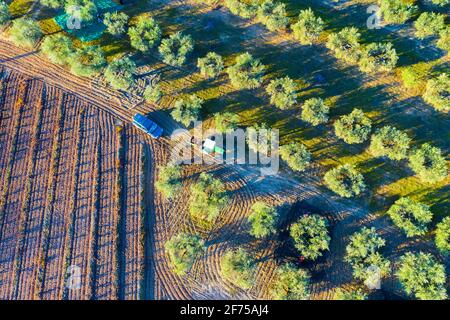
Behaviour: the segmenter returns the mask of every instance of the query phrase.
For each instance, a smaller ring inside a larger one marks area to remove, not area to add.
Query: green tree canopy
[[[40,0],[40,3],[44,6],[46,6],[54,9],[61,8],[65,5],[66,1],[67,0]]]
[[[334,123],[334,127],[336,136],[340,138],[349,144],[356,144],[361,143],[368,139],[369,135],[371,131],[371,127],[372,121],[366,116],[362,110],[358,109],[354,109],[350,114],[341,117]]]
[[[253,3],[248,3],[241,0],[225,0],[225,6],[234,14],[239,16],[243,18],[251,18],[255,16],[257,11],[257,9],[254,5]]]
[[[414,1],[406,0],[379,0],[380,10],[383,20],[389,23],[398,24],[403,23],[412,18],[414,14],[418,11],[418,6],[414,5]]]
[[[283,77],[285,78],[280,78],[272,80],[267,87],[266,91],[271,97],[270,102],[278,108],[281,109],[286,109],[294,105],[297,101],[297,95],[296,91],[297,87],[294,81],[288,77]]]
[[[363,192],[366,188],[362,174],[357,171],[352,165],[346,164],[332,169],[327,172],[324,177],[324,181],[327,186],[334,192],[340,196],[348,198],[356,196]]]
[[[201,58],[198,59],[198,61],[197,65],[200,70],[200,72],[203,76],[212,78],[216,77],[220,75],[224,69],[224,64],[222,56],[218,55],[218,54],[213,52],[209,52],[205,57]]]
[[[417,253],[408,252],[400,258],[400,265],[396,274],[407,294],[414,296],[418,299],[423,300],[443,300],[447,299],[446,286],[446,274],[444,265],[437,263],[431,254],[421,252]]]
[[[134,84],[135,80],[135,76],[136,66],[134,62],[130,58],[126,57],[122,57],[114,60],[110,63],[106,69],[105,74],[106,79],[114,89],[125,90],[129,88]]]
[[[49,60],[56,64],[62,65],[70,63],[72,55],[76,52],[75,51],[72,40],[67,36],[61,33],[55,34],[46,36],[43,41],[40,48],[42,52],[49,58]]]
[[[333,300],[347,300],[345,301],[352,300],[367,300],[368,296],[366,292],[365,293],[362,289],[350,290],[344,290],[340,288],[338,288],[335,293]]]
[[[301,269],[297,268],[292,264],[288,263],[277,267],[276,271],[275,276],[270,286],[270,294],[274,300],[308,300],[310,297],[310,287],[311,279],[310,275],[308,271]]]
[[[328,36],[328,40],[326,44],[327,48],[331,50],[337,58],[349,62],[354,63],[358,61],[361,55],[360,34],[357,28],[351,27],[352,28],[347,27],[336,33],[332,33]]]
[[[173,34],[168,38],[162,40],[159,49],[160,54],[162,57],[164,62],[172,66],[182,66],[186,61],[188,55],[193,51],[194,47],[194,43],[190,35],[184,35],[180,32],[176,32],[178,33]]]
[[[327,220],[318,215],[314,214],[312,215],[305,215],[290,227],[290,234],[294,242],[295,246],[302,256],[307,259],[314,260],[321,256],[325,250],[329,250],[329,244],[331,239],[329,235],[327,227],[328,225]]]
[[[146,87],[143,95],[146,101],[156,103],[162,98],[163,94],[159,84],[150,84],[146,86]]]
[[[160,40],[162,32],[159,26],[153,18],[146,16],[140,16],[135,24],[129,28],[128,33],[132,47],[141,52],[148,53],[150,49],[156,46]],[[182,38],[177,38],[182,37],[181,35],[173,38],[166,39],[165,46],[161,46],[160,49],[164,47],[164,58],[170,59],[169,56],[174,60],[179,59],[178,52],[172,50],[178,45],[180,45],[179,50],[186,50],[181,47],[187,45]]]
[[[449,4],[450,4],[450,0],[431,0],[432,3],[436,5],[444,7],[445,6]]]
[[[176,101],[174,107],[173,111],[171,113],[172,118],[177,121],[183,124],[184,126],[189,127],[193,121],[198,120],[202,108],[203,100],[195,95],[191,95],[187,97]]]
[[[168,254],[175,273],[180,276],[184,275],[188,271],[189,271],[194,263],[196,258],[202,254],[205,250],[204,241],[198,236],[185,233],[181,233],[172,237],[170,240],[166,242],[165,247],[167,254]]]
[[[10,37],[13,42],[17,45],[30,49],[34,47],[38,43],[42,36],[42,32],[40,26],[34,19],[28,18],[23,17],[16,19],[12,22],[12,26],[10,30]]]
[[[265,67],[266,66],[262,65],[259,59],[255,59],[252,55],[248,53],[244,53],[236,57],[235,64],[226,69],[233,86],[238,89],[254,89],[260,87],[262,83]]]
[[[450,78],[447,73],[443,73],[436,78],[428,80],[425,92],[423,96],[424,100],[431,105],[438,111],[446,112],[446,113],[450,111]]]
[[[392,160],[400,160],[406,158],[409,146],[411,140],[406,133],[399,130],[394,127],[388,126],[384,126],[383,128],[379,129],[376,133],[372,135],[369,150],[375,157],[386,156]]]
[[[440,223],[437,224],[435,239],[435,242],[437,247],[442,253],[447,254],[450,250],[450,216],[446,216]]]
[[[108,12],[104,14],[103,22],[107,28],[107,32],[114,36],[118,36],[124,34],[125,34],[129,17],[128,16],[128,15],[122,12]],[[132,47],[133,45],[133,40],[132,42]]]
[[[412,151],[409,157],[409,166],[423,182],[433,183],[441,181],[447,177],[448,171],[447,167],[447,163],[440,149],[429,144],[425,143],[418,148]]]
[[[390,217],[395,225],[406,233],[407,237],[412,237],[416,236],[423,235],[428,231],[428,224],[432,221],[433,215],[428,206],[422,203],[416,202],[411,199],[407,197],[402,197],[395,202],[390,208],[387,212]]]
[[[99,74],[106,64],[106,60],[104,56],[103,50],[98,46],[88,46],[76,50],[75,54],[71,55],[70,62],[71,72],[78,76],[89,77]]]
[[[10,14],[8,5],[3,1],[0,1],[0,27],[1,27],[7,24],[11,19],[11,14]]]
[[[290,168],[296,171],[304,171],[311,161],[311,153],[307,149],[305,145],[299,142],[293,142],[286,145],[280,146],[279,151],[282,159],[287,162]]]
[[[181,189],[182,185],[180,178],[181,178],[181,168],[179,165],[169,164],[168,165],[159,167],[159,171],[158,178],[155,184],[156,189],[163,194],[166,198],[171,199],[175,197]]]
[[[224,185],[220,180],[215,178],[210,174],[203,172],[196,183],[191,186],[190,210],[191,216],[198,221],[203,221],[210,223],[214,221],[229,200]]]
[[[446,27],[445,23],[446,15],[432,12],[423,12],[419,17],[414,23],[414,26],[416,30],[415,34],[419,39],[423,39],[429,36],[435,35],[439,35],[440,32]]]
[[[448,26],[439,32],[439,38],[436,44],[437,46],[438,47],[448,52],[450,51],[450,26]]]
[[[375,228],[371,228],[363,227],[361,230],[351,235],[349,244],[346,247],[346,254],[344,260],[352,266],[353,272],[353,276],[357,279],[365,281],[371,280],[371,278],[375,276],[383,278],[389,274],[390,266],[389,261],[384,258],[379,251],[385,244],[385,240],[377,235]]]
[[[256,124],[250,127],[248,127],[247,132],[246,140],[249,147],[254,153],[258,152],[264,155],[269,155],[272,150],[272,143],[275,138],[275,133],[268,127],[266,123],[262,123],[260,124]]]
[[[309,123],[314,126],[324,123],[328,121],[329,106],[325,104],[321,98],[312,98],[305,101],[302,109],[301,116],[302,120]]]
[[[68,15],[79,19],[83,22],[92,22],[98,13],[98,9],[94,1],[90,0],[66,0],[65,5],[65,11]]]
[[[256,262],[246,250],[239,248],[235,250],[229,250],[225,253],[221,259],[220,263],[221,267],[221,273],[222,277],[233,283],[235,285],[243,289],[249,289],[255,284]]]
[[[250,234],[257,238],[262,238],[270,235],[276,233],[276,227],[278,216],[277,212],[275,208],[267,205],[260,201],[253,204],[251,213],[248,218],[248,220],[251,226]]]
[[[301,10],[297,22],[291,26],[295,39],[299,41],[302,45],[309,45],[316,41],[322,32],[324,28],[324,21],[320,17],[316,17],[312,9],[308,8],[309,9]]]
[[[426,71],[420,68],[413,66],[408,66],[402,70],[402,75],[401,73],[403,85],[407,88],[416,88],[420,87],[421,84],[426,76]]]
[[[226,113],[216,113],[214,116],[214,121],[216,130],[221,133],[228,133],[232,132],[237,129],[239,119],[238,115],[228,112],[224,112]]]
[[[259,6],[257,12],[257,16],[259,21],[263,24],[271,31],[276,31],[280,30],[285,29],[289,21],[287,17],[285,4],[280,2],[275,2],[272,0],[264,0]]]
[[[383,72],[387,72],[392,70],[397,64],[398,58],[396,51],[393,47],[391,43],[371,43],[365,47],[365,48],[362,52],[361,58],[359,62],[360,69],[364,72],[370,73]]]

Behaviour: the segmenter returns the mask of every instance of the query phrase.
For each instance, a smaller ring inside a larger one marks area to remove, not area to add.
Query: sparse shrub
[[[181,167],[177,165],[171,164],[166,165],[168,166],[163,166],[159,167],[159,172],[157,181],[155,182],[155,186],[158,191],[162,193],[165,197],[169,199],[173,199],[177,195],[181,188],[182,184],[180,180],[181,176]]]
[[[134,62],[130,58],[126,57],[122,57],[114,60],[110,63],[106,69],[105,74],[106,79],[114,89],[126,90],[134,84],[135,80],[135,74],[136,66]]]
[[[398,24],[403,23],[412,18],[415,13],[417,12],[418,8],[414,3],[414,1],[406,0],[379,0],[380,10],[383,20],[389,23]]]
[[[159,26],[153,18],[145,16],[140,16],[137,21],[137,23],[129,28],[128,33],[132,47],[139,51],[145,53],[149,53],[150,49],[156,46],[160,40],[162,32]],[[170,46],[177,45],[169,40],[172,38],[168,38],[166,42],[167,47],[165,46],[166,49],[171,50],[174,48]],[[179,57],[175,57],[176,53],[165,51],[164,59],[165,58],[169,59],[170,54],[175,55],[171,58],[176,60]],[[182,45],[180,41],[180,51]],[[172,40],[176,41],[175,39]]]
[[[293,142],[286,145],[282,145],[279,149],[280,155],[283,160],[286,161],[290,168],[296,171],[304,171],[311,161],[311,153],[309,152],[304,144],[297,142]]]
[[[226,113],[216,113],[214,116],[214,121],[216,130],[221,133],[229,133],[234,131],[237,127],[239,118],[236,114],[228,112],[224,112]]]
[[[11,19],[11,14],[10,14],[8,5],[3,1],[0,1],[0,27],[1,27],[7,24]]]
[[[228,200],[224,185],[220,180],[215,178],[210,174],[202,172],[198,181],[191,187],[190,210],[191,215],[198,220],[210,223],[214,221],[226,204]]]
[[[70,64],[71,72],[78,76],[89,77],[99,74],[106,64],[106,60],[104,56],[103,50],[98,46],[89,46],[76,50],[75,54],[71,55]]]
[[[221,273],[222,277],[233,283],[235,285],[243,289],[250,289],[253,285],[255,281],[256,262],[248,252],[241,248],[236,249],[238,250],[228,250],[221,259],[220,263],[221,267]]]
[[[251,213],[248,218],[248,220],[251,225],[251,229],[250,234],[258,238],[262,238],[270,235],[276,232],[276,226],[278,215],[276,209],[267,205],[260,201],[253,204]]]
[[[414,26],[416,30],[415,34],[419,39],[423,39],[429,36],[438,35],[445,27],[445,20],[446,16],[444,14],[440,14],[432,12],[423,12],[419,17],[414,23]]]
[[[144,93],[143,95],[146,101],[155,103],[159,101],[162,98],[163,94],[159,84],[155,84],[153,85],[147,85],[144,91]]]
[[[125,34],[129,17],[125,13],[121,12],[108,12],[104,14],[103,22],[107,28],[107,32],[114,36],[118,36],[124,34]],[[132,47],[133,45],[133,41],[131,41]]]
[[[353,276],[357,279],[364,281],[367,284],[373,284],[372,281],[378,281],[389,274],[390,268],[390,262],[384,258],[379,251],[385,244],[385,240],[377,235],[375,228],[371,228],[363,227],[361,230],[351,235],[349,244],[346,247],[346,252],[344,260],[351,265],[353,272]]]
[[[428,229],[427,225],[431,222],[433,215],[428,206],[422,203],[416,202],[411,199],[407,197],[402,197],[395,202],[390,208],[387,212],[394,224],[405,232],[407,237],[412,237],[422,235],[426,233]]]
[[[407,134],[399,130],[394,127],[389,126],[385,126],[372,135],[371,139],[371,143],[369,149],[370,153],[377,157],[382,156],[386,156],[392,160],[400,160],[406,158],[409,147],[410,141],[411,141]]]
[[[294,36],[301,44],[305,45],[309,45],[318,39],[324,28],[324,21],[320,17],[316,17],[312,9],[309,8],[301,11],[300,12],[297,23],[296,23],[291,26]]]
[[[315,214],[311,215],[305,215],[290,227],[290,234],[294,242],[296,248],[305,259],[315,260],[321,256],[325,250],[329,250],[330,237],[327,228],[328,224],[326,220],[320,216]]]
[[[98,12],[98,8],[96,6],[94,1],[90,0],[66,0],[65,5],[65,12],[70,16],[75,17],[79,19],[84,22],[92,22],[96,17]]]
[[[410,167],[422,181],[426,182],[433,183],[441,181],[447,177],[447,164],[444,156],[439,148],[434,147],[427,143],[425,143],[419,148],[412,151],[409,157],[409,165]]]
[[[198,236],[185,233],[181,233],[171,238],[171,239],[165,243],[165,248],[168,255],[169,255],[170,261],[174,269],[174,271],[177,275],[181,276],[191,269],[195,261],[195,259],[205,251],[204,241]]]
[[[270,294],[274,300],[308,300],[310,296],[310,276],[309,271],[297,268],[292,264],[288,263],[281,266],[277,267],[274,279],[270,287]]]
[[[351,144],[356,144],[361,143],[367,140],[371,131],[371,120],[359,109],[355,109],[349,114],[341,117],[334,123],[335,133],[339,138],[343,139],[346,143]]]
[[[330,170],[325,174],[324,179],[325,184],[335,193],[342,197],[348,198],[356,196],[363,192],[366,188],[362,174],[357,171],[352,165],[345,164]]]
[[[195,95],[192,95],[184,99],[180,99],[175,102],[174,109],[171,113],[172,118],[187,127],[194,121],[198,120],[202,108],[203,100]]]
[[[450,111],[450,78],[447,73],[443,73],[436,78],[428,80],[425,93],[424,93],[423,97],[425,101],[434,107],[437,111],[448,112]]]
[[[437,224],[435,239],[435,243],[437,247],[442,253],[447,254],[450,250],[450,216],[446,216],[441,222]]]
[[[255,16],[256,14],[256,8],[253,4],[249,4],[240,0],[225,0],[225,6],[234,14],[239,16],[243,18],[251,18]]]
[[[356,63],[359,59],[361,54],[360,35],[357,28],[351,27],[352,28],[347,27],[336,33],[332,33],[328,36],[328,40],[326,44],[327,48],[331,50],[337,58],[352,63]]]
[[[219,55],[218,54],[213,52],[209,52],[204,58],[199,58],[198,61],[197,65],[200,70],[200,72],[203,76],[213,78],[219,76],[220,74],[224,69],[224,65],[223,58]]]
[[[279,78],[271,81],[267,87],[266,91],[271,97],[270,102],[278,108],[281,109],[286,109],[294,105],[297,101],[296,85],[294,81],[288,77],[283,78]]]
[[[285,5],[284,3],[276,2],[269,0],[265,0],[258,6],[257,16],[259,21],[263,24],[271,31],[276,31],[280,30],[285,29],[289,21],[287,17]]]
[[[400,258],[400,266],[396,274],[400,281],[404,289],[408,295],[412,295],[421,300],[443,300],[447,299],[446,286],[446,274],[444,265],[437,263],[431,254],[421,252],[417,253],[408,252]]]
[[[12,26],[10,30],[10,37],[13,42],[17,45],[30,49],[32,48],[38,43],[42,36],[42,32],[40,27],[38,23],[34,20],[30,18],[23,18],[25,17],[16,19],[12,22]]]
[[[363,289],[349,290],[344,290],[340,288],[338,288],[335,293],[333,300],[347,300],[345,301],[352,300],[367,300],[368,298],[367,293],[362,290]]]
[[[194,48],[194,44],[192,38],[188,35],[184,35],[180,32],[176,32],[178,33],[173,34],[168,38],[162,40],[159,49],[160,54],[162,57],[164,62],[172,66],[182,66],[186,61],[188,55],[192,52]]]
[[[63,34],[54,34],[45,37],[41,45],[41,50],[49,59],[51,61],[56,64],[63,65],[68,63],[71,61],[71,57],[75,52],[72,40],[67,36]]]
[[[361,70],[368,73],[385,72],[391,71],[397,64],[398,58],[396,51],[393,47],[391,43],[371,43],[363,50],[359,64]]]
[[[227,69],[227,72],[233,86],[238,89],[254,89],[260,87],[262,83],[262,78],[264,74],[265,66],[261,64],[260,60],[253,58],[249,53],[245,53],[237,56],[235,64]]]
[[[302,109],[301,116],[302,120],[311,124],[314,126],[327,122],[328,120],[329,107],[327,106],[321,98],[312,98],[305,101]]]

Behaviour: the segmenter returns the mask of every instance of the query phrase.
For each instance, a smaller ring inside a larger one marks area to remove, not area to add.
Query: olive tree
[[[114,89],[122,90],[126,90],[134,84],[135,80],[135,76],[136,66],[134,62],[130,58],[126,57],[122,57],[114,60],[110,63],[106,69],[105,74],[106,79]]]
[[[362,52],[359,64],[361,70],[368,73],[385,72],[391,71],[397,64],[398,58],[396,51],[393,47],[391,43],[371,43],[365,47],[365,48]]]
[[[345,301],[352,300],[367,300],[368,296],[366,292],[365,293],[362,289],[350,290],[344,290],[340,288],[338,288],[335,293],[333,300],[347,300]]]
[[[144,91],[143,95],[146,101],[155,103],[159,101],[162,98],[163,94],[159,84],[151,84],[147,85]]]
[[[182,66],[186,61],[188,55],[193,51],[194,47],[194,43],[190,35],[184,35],[180,32],[176,32],[178,33],[173,34],[168,38],[162,40],[159,48],[159,52],[164,62],[169,65],[174,66]]]
[[[75,17],[79,19],[83,22],[92,22],[95,18],[98,12],[98,9],[94,1],[90,0],[66,0],[65,5],[65,12],[70,16]]]
[[[348,198],[356,196],[363,192],[366,188],[363,175],[356,170],[352,165],[346,164],[345,165],[341,165],[328,171],[324,176],[324,181],[328,188],[337,194],[342,197]]]
[[[418,8],[414,3],[414,1],[402,0],[379,0],[380,10],[381,15],[384,21],[395,24],[400,24],[405,22],[411,18],[417,12]]]
[[[380,250],[385,244],[385,240],[377,235],[375,228],[371,228],[363,227],[361,230],[351,235],[350,240],[346,248],[344,260],[351,265],[354,277],[365,282],[367,284],[373,285],[372,281],[378,281],[389,274],[390,268],[390,262],[381,255]]]
[[[255,16],[256,14],[256,8],[254,4],[252,3],[247,3],[241,0],[225,0],[225,6],[234,14],[239,16],[243,18],[251,18]]]
[[[247,132],[246,140],[250,150],[256,153],[257,152],[264,155],[269,155],[273,148],[273,143],[276,138],[275,133],[264,123],[256,124],[250,127],[248,127]]]
[[[273,300],[308,300],[310,296],[311,277],[308,271],[303,269],[297,268],[292,263],[287,263],[280,266],[276,269],[274,278],[270,285],[270,293]]]
[[[450,250],[450,216],[447,216],[440,222],[437,225],[435,236],[435,243],[437,247],[442,253],[447,254]]]
[[[275,105],[278,109],[286,109],[294,105],[297,101],[296,85],[294,81],[288,77],[283,77],[285,78],[280,78],[272,80],[266,88],[266,92],[271,96],[270,100],[271,104]]]
[[[271,31],[276,31],[280,30],[285,29],[289,21],[287,17],[285,5],[284,3],[276,2],[272,0],[264,0],[259,6],[257,12],[257,16],[259,21],[263,24]]]
[[[122,12],[108,12],[104,14],[103,22],[107,28],[107,32],[114,36],[118,36],[124,34],[125,34],[129,17],[128,15]],[[133,46],[133,41],[131,42],[132,46]]]
[[[347,27],[336,33],[331,33],[328,37],[328,39],[326,44],[327,48],[331,50],[337,58],[349,62],[354,63],[358,61],[361,55],[360,34],[357,28],[351,27]]]
[[[438,35],[446,27],[445,23],[446,15],[432,12],[423,12],[419,17],[414,23],[414,26],[416,30],[415,34],[419,39],[423,39],[429,36]]]
[[[425,143],[418,148],[412,151],[409,157],[409,165],[411,169],[415,172],[419,179],[425,182],[432,183],[439,182],[446,178],[448,173],[446,160],[442,153],[440,149],[429,144]]]
[[[198,120],[202,108],[203,100],[195,95],[191,95],[187,97],[177,100],[175,103],[173,111],[171,113],[172,118],[187,127],[194,121]]]
[[[400,258],[399,267],[396,274],[406,293],[415,297],[421,300],[447,300],[446,283],[446,277],[445,266],[435,261],[435,260],[431,254],[422,252],[416,253],[408,252]]]
[[[251,209],[251,213],[248,218],[248,220],[251,226],[250,234],[257,238],[262,238],[270,235],[276,233],[276,227],[278,216],[277,212],[275,208],[267,205],[259,200],[258,202],[254,203]]]
[[[322,32],[324,28],[324,22],[321,17],[316,17],[312,9],[309,8],[304,10],[300,11],[297,22],[291,26],[295,39],[299,41],[302,45],[309,45],[316,41]]]
[[[424,93],[423,97],[425,101],[434,107],[437,111],[448,112],[450,111],[450,78],[447,73],[443,73],[436,78],[428,80],[425,93]]]
[[[61,8],[65,5],[66,1],[67,0],[40,0],[40,3],[44,6],[55,9]]]
[[[17,45],[25,47],[30,49],[34,47],[38,43],[42,36],[42,32],[38,22],[30,18],[21,17],[17,19],[12,22],[12,26],[9,32],[11,40]]]
[[[11,19],[11,14],[10,14],[8,5],[3,1],[0,1],[0,27],[1,27],[7,24]]]
[[[355,109],[349,114],[341,117],[334,123],[334,127],[336,136],[340,138],[349,144],[358,144],[363,142],[367,140],[371,131],[372,125],[372,121],[366,116],[362,110],[359,109]]]
[[[198,221],[203,221],[209,223],[213,222],[227,203],[228,199],[224,185],[220,180],[215,178],[210,174],[202,172],[197,182],[193,184],[191,188],[190,207],[190,213],[192,217]]]
[[[180,178],[181,178],[181,168],[179,165],[169,164],[165,166],[160,166],[159,169],[158,178],[155,184],[156,189],[164,195],[167,199],[172,199],[178,194],[181,189],[182,185]]]
[[[103,50],[98,46],[89,46],[77,49],[75,53],[71,55],[70,60],[70,66],[71,72],[78,76],[86,77],[90,77],[99,74],[106,64],[106,60],[104,56]]]
[[[305,101],[302,109],[301,116],[302,120],[309,123],[314,126],[324,123],[328,121],[329,106],[325,104],[321,98],[312,98]]]
[[[428,231],[428,224],[432,221],[433,215],[428,206],[422,203],[416,202],[411,199],[407,197],[402,197],[395,202],[390,208],[387,212],[393,222],[396,226],[404,231],[407,237],[412,237],[416,236],[423,235]]]
[[[290,235],[294,241],[294,245],[301,255],[307,259],[314,260],[322,256],[323,252],[324,251],[329,249],[330,237],[327,229],[328,225],[327,220],[318,215],[315,214],[311,215],[305,215],[290,227]]]
[[[56,64],[62,65],[70,63],[72,55],[76,52],[75,51],[72,40],[67,36],[60,33],[46,36],[43,41],[40,48],[42,52],[49,58],[49,60]]]
[[[165,249],[169,257],[174,271],[177,275],[181,276],[185,274],[189,271],[194,263],[196,258],[202,254],[205,250],[204,242],[199,236],[186,233],[180,233],[180,234],[173,236],[170,240],[166,242]]]
[[[222,56],[218,55],[218,54],[213,52],[209,52],[205,57],[201,58],[198,59],[198,61],[197,65],[200,70],[200,72],[203,76],[212,78],[216,77],[220,75],[224,69],[224,64]]]
[[[293,170],[301,172],[304,171],[311,161],[311,153],[307,149],[305,145],[299,142],[293,142],[288,144],[280,146],[279,150],[281,158],[286,161],[289,167]]]
[[[156,46],[160,40],[162,32],[159,26],[154,19],[146,16],[140,16],[137,21],[135,25],[131,26],[128,31],[128,35],[130,39],[131,46],[137,50],[144,53],[148,53],[150,49]],[[173,50],[171,46],[170,49],[168,50]],[[169,53],[166,54],[169,55]]]
[[[214,122],[216,130],[221,133],[230,133],[237,129],[239,118],[236,114],[228,112],[223,112],[225,113],[216,113],[214,116]]]
[[[376,157],[385,156],[392,160],[400,160],[406,158],[411,140],[406,133],[399,130],[394,127],[388,126],[384,126],[371,136],[371,143],[369,148],[369,152]]]
[[[226,69],[233,86],[238,89],[254,89],[260,87],[262,83],[265,67],[260,61],[259,59],[255,59],[252,55],[248,53],[244,53],[236,57],[235,64]]]
[[[253,257],[245,249],[239,248],[235,250],[228,250],[223,256],[220,261],[221,273],[222,277],[231,282],[235,285],[243,289],[249,289],[255,284],[256,263]]]

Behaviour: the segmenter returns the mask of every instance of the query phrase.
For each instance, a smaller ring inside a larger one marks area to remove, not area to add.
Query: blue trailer
[[[163,133],[163,129],[154,122],[143,115],[138,113],[133,117],[133,125],[140,129],[151,136],[156,139],[160,137],[161,137],[162,133]]]

